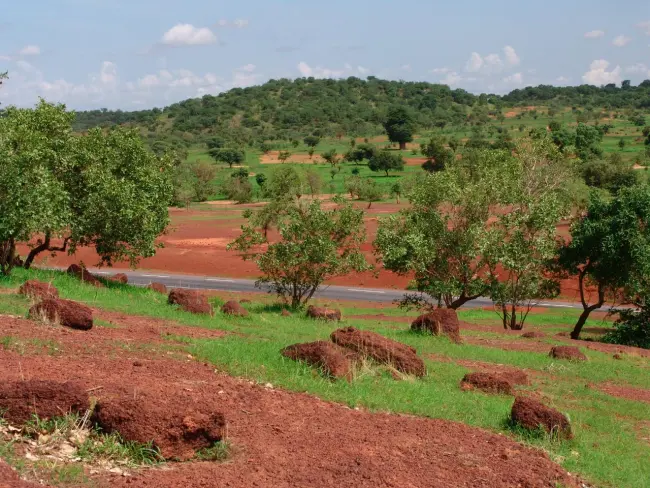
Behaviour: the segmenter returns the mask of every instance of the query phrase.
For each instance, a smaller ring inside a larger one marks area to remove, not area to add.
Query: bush
[[[253,191],[252,186],[248,180],[249,179],[238,178],[232,177],[234,178],[228,178],[222,185],[222,190],[228,199],[234,200],[237,203],[247,203],[251,201],[253,196]]]
[[[650,349],[650,308],[644,307],[640,311],[630,310],[623,310],[619,311],[620,317],[616,322],[613,330],[605,334],[603,341],[608,343],[631,346]]]

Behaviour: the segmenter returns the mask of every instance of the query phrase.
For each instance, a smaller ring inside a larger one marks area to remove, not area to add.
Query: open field
[[[117,284],[98,290],[60,273],[17,270],[10,279],[0,279],[0,360],[6,379],[80,379],[91,388],[101,386],[107,392],[119,384],[153,396],[183,395],[201,401],[208,399],[228,418],[232,453],[229,462],[168,463],[158,468],[130,469],[127,477],[96,470],[95,474],[82,471],[72,482],[58,486],[196,486],[216,478],[232,486],[250,486],[251,475],[262,486],[328,485],[336,478],[336,486],[422,486],[422,480],[435,478],[459,486],[571,486],[548,462],[514,445],[509,438],[545,451],[552,460],[596,487],[641,487],[650,476],[647,460],[650,455],[649,362],[647,351],[583,341],[570,341],[556,333],[565,332],[576,318],[573,311],[534,310],[527,329],[545,333],[541,339],[523,339],[517,333],[503,333],[491,312],[476,310],[460,312],[462,344],[408,332],[408,323],[413,317],[388,306],[377,307],[341,302],[345,325],[374,331],[414,347],[425,362],[428,373],[423,379],[394,379],[390,372],[377,367],[359,371],[352,382],[325,380],[310,368],[281,357],[278,351],[289,344],[326,338],[336,325],[307,320],[300,314],[284,318],[270,296],[250,295],[249,318],[201,317],[182,312],[166,304],[166,296]],[[459,383],[464,374],[473,370],[527,375],[530,384],[517,386],[518,394],[535,397],[569,415],[576,438],[569,442],[515,433],[505,424],[513,397],[460,390]],[[64,297],[88,303],[95,310],[96,327],[87,333],[23,320],[31,301],[14,294],[17,286],[29,277],[52,282]],[[586,363],[569,363],[547,357],[552,344],[578,344],[589,359]],[[595,318],[586,325],[588,334],[598,334],[604,323]],[[222,298],[212,297],[214,305],[222,304]],[[12,459],[4,445],[3,456]],[[416,417],[393,416],[399,413]]]

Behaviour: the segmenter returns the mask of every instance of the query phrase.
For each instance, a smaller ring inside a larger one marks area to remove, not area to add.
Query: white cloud
[[[412,68],[410,64],[405,64],[400,67],[400,70],[410,72],[412,71]]]
[[[607,71],[610,65],[608,61],[602,59],[600,60],[594,60],[590,66],[590,70],[583,75],[582,79],[585,83],[598,86],[613,83],[617,84],[621,82],[621,70],[620,66],[616,66],[613,70]]]
[[[362,66],[357,66],[357,70],[360,75],[366,75],[370,73],[370,69],[366,68]]]
[[[311,67],[306,63],[301,61],[298,65],[298,69],[302,76],[305,77],[309,77],[313,75],[313,71]]]
[[[522,85],[523,83],[523,78],[522,73],[518,72],[520,73],[515,73],[509,76],[505,77],[502,81],[508,84],[517,85]]]
[[[629,37],[622,35],[618,35],[612,42],[613,45],[617,47],[623,47],[629,43],[632,39]]]
[[[117,67],[114,63],[107,61],[103,61],[101,69],[99,78],[102,84],[112,86],[117,83]]]
[[[636,25],[636,26],[644,31],[646,35],[650,35],[650,20],[642,22],[641,22]]]
[[[636,63],[635,65],[629,66],[625,68],[625,72],[627,73],[634,74],[639,74],[648,77],[650,77],[650,67],[649,67],[643,63]]]
[[[480,71],[484,64],[483,58],[476,52],[472,52],[465,66],[465,71],[470,72],[476,72]]]
[[[591,30],[593,31],[586,32],[584,35],[585,38],[591,39],[600,38],[604,36],[605,32],[601,30]]]
[[[446,77],[444,79],[440,80],[440,83],[445,84],[451,86],[457,85],[461,80],[462,82],[462,76],[460,76],[457,72],[453,71],[448,73]]]
[[[20,50],[19,53],[22,56],[33,56],[41,54],[41,51],[39,46],[35,45],[27,45]]]
[[[303,77],[328,78],[339,78],[343,76],[347,72],[352,71],[352,66],[348,64],[346,65],[344,70],[338,70],[320,67],[318,66],[314,68],[310,66],[305,62],[300,62],[297,67],[299,71]]]
[[[559,83],[568,83],[570,80],[570,78],[564,76],[560,76],[555,80]]]
[[[506,60],[508,64],[513,65],[511,66],[518,65],[520,62],[520,58],[517,54],[514,48],[510,46],[505,46],[503,50],[504,50]]]
[[[245,19],[237,19],[231,22],[225,19],[221,19],[216,22],[215,26],[220,27],[232,27],[241,29],[247,27],[249,24],[249,20]]]
[[[12,57],[4,55],[0,55],[0,61],[5,61],[7,62],[12,60]]]
[[[249,25],[249,21],[246,19],[236,19],[233,23],[234,26],[238,28],[244,28],[248,26]]]
[[[445,74],[450,72],[451,70],[450,68],[444,67],[442,68],[435,68],[430,70],[431,73],[438,74]]]
[[[248,64],[246,65],[241,67],[240,70],[242,71],[249,72],[253,72],[256,68],[257,67],[253,64]]]
[[[490,54],[484,57],[484,67],[487,72],[497,71],[501,71],[503,67],[503,62],[498,54]]]
[[[189,24],[178,24],[165,33],[161,41],[166,45],[179,46],[202,45],[215,43],[217,39],[214,33],[209,28],[199,28]]]

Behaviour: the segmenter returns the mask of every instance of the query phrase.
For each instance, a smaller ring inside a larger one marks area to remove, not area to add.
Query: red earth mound
[[[348,327],[334,331],[331,335],[331,340],[337,344],[369,357],[378,362],[391,365],[401,372],[418,376],[423,376],[427,373],[423,360],[417,356],[415,349],[411,347],[385,337],[373,332],[359,330],[353,327]]]
[[[292,316],[291,312],[285,309],[284,308],[281,313],[281,316],[285,317],[289,317]]]
[[[59,296],[58,290],[51,284],[35,280],[28,280],[19,288],[19,294],[35,299],[54,298],[58,298]]]
[[[307,316],[311,318],[324,320],[335,321],[340,321],[342,317],[340,310],[336,309],[323,308],[310,305],[307,311]]]
[[[42,419],[47,419],[64,416],[69,413],[78,413],[83,415],[89,407],[89,396],[82,384],[75,382],[62,382],[42,380],[29,380],[27,381],[4,381],[0,383],[0,410],[3,414],[4,419],[17,426],[23,424],[35,415]]]
[[[194,290],[180,289],[172,289],[168,296],[168,303],[178,305],[185,311],[195,314],[200,314],[213,315],[213,310],[211,305],[208,301],[206,296]]]
[[[531,331],[521,334],[522,339],[523,338],[528,338],[533,339],[542,338],[546,337],[546,334],[539,332],[534,331]]]
[[[214,406],[194,404],[181,395],[163,401],[146,393],[136,391],[100,398],[94,413],[94,419],[105,432],[117,432],[126,440],[146,444],[150,442],[159,449],[164,459],[187,460],[193,458],[198,450],[211,447],[224,437],[226,425],[224,415],[214,410]]]
[[[439,308],[428,314],[419,317],[411,324],[411,329],[416,331],[425,332],[435,335],[439,335],[443,334],[449,337],[453,342],[458,343],[462,342],[460,335],[460,327],[456,311],[452,309],[447,309]]]
[[[119,273],[109,278],[112,281],[123,284],[128,284],[128,276],[123,273]]]
[[[465,375],[461,382],[461,387],[464,389],[472,389],[476,388],[485,392],[503,394],[514,395],[513,385],[507,380],[497,375],[483,372],[473,372]]]
[[[68,267],[67,272],[69,274],[76,277],[82,281],[92,285],[96,287],[103,287],[104,285],[97,278],[84,268],[76,264],[73,264]]]
[[[0,458],[0,488],[34,488],[42,485],[38,485],[21,480],[17,472],[13,469]]]
[[[150,283],[147,287],[147,288],[162,294],[167,294],[167,289],[166,285],[160,283],[154,282],[155,283]]]
[[[247,317],[249,312],[236,301],[232,300],[225,303],[221,308],[221,312],[227,315],[230,315],[242,317]]]
[[[551,349],[549,355],[556,359],[562,359],[572,361],[586,361],[587,359],[586,355],[581,352],[579,348],[571,346],[556,346]]]
[[[74,329],[87,331],[93,328],[93,318],[92,309],[80,303],[69,300],[58,299],[54,298],[47,298],[30,308],[29,313],[29,318],[36,319],[45,320],[51,323],[59,323],[60,325]]]
[[[558,411],[545,405],[534,399],[526,397],[517,397],[512,407],[511,414],[511,418],[514,423],[528,430],[536,430],[540,428],[544,429],[547,433],[556,433],[560,436],[568,439],[572,438],[572,434],[570,424],[565,415]]]
[[[291,345],[281,351],[282,355],[291,359],[303,361],[310,365],[321,369],[326,376],[333,378],[352,380],[353,365],[359,358],[351,351],[331,342],[323,341]]]

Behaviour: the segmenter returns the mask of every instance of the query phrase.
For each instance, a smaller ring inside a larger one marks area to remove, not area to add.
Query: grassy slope
[[[473,345],[456,345],[443,338],[431,338],[410,333],[402,322],[348,319],[345,324],[376,331],[415,347],[423,358],[432,355],[446,357],[447,361],[426,360],[429,373],[423,380],[394,381],[388,372],[364,370],[353,383],[326,381],[309,368],[281,357],[278,350],[292,343],[326,338],[335,326],[307,320],[301,316],[281,317],[277,306],[261,303],[247,305],[253,316],[245,319],[225,317],[219,314],[212,318],[193,316],[167,305],[165,297],[151,291],[112,284],[110,289],[94,289],[57,272],[16,270],[12,277],[0,279],[0,287],[15,288],[28,277],[52,281],[63,297],[76,299],[104,309],[173,320],[186,325],[237,332],[218,340],[186,340],[192,353],[230,373],[294,390],[309,392],[325,399],[374,410],[398,412],[454,420],[515,436],[505,424],[513,398],[460,391],[458,384],[467,369],[453,360],[477,360],[525,368],[533,372],[531,389],[541,392],[547,402],[569,415],[576,433],[575,440],[559,444],[546,439],[523,437],[518,438],[545,449],[569,471],[579,473],[598,486],[615,487],[641,487],[650,477],[650,444],[641,438],[649,435],[650,410],[647,404],[615,398],[587,385],[607,381],[649,388],[648,376],[650,360],[628,354],[622,361],[615,361],[608,355],[588,350],[589,362],[582,364],[558,362],[541,353],[510,351]],[[543,316],[533,315],[531,322],[552,331],[568,326],[575,318],[575,312],[561,311]],[[29,301],[12,294],[0,294],[0,312],[24,315]],[[464,311],[462,319],[472,322],[487,323],[492,320],[490,312]],[[370,311],[359,309],[344,309],[345,314],[361,314]],[[471,335],[493,338],[497,334],[471,331]],[[5,347],[10,339],[0,337],[0,348]]]

